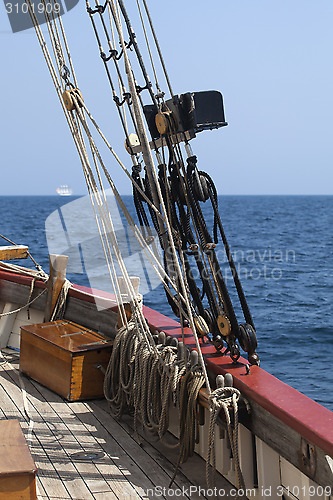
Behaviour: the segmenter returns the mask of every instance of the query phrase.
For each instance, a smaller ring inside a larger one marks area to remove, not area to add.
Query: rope
[[[1,312],[0,317],[10,316],[9,315],[17,313],[25,309],[35,302],[38,299],[48,290],[46,289],[44,289],[40,294],[36,296],[33,300],[29,301],[29,299],[28,300],[27,304],[15,310],[6,313],[2,313]],[[32,292],[30,292],[29,298],[30,298]]]
[[[72,284],[69,280],[66,279],[63,285],[59,294],[54,308],[51,316],[50,321],[55,321],[61,319],[63,319],[66,307],[66,303],[69,290],[71,288]]]
[[[217,420],[221,409],[223,409],[226,421],[227,432],[230,444],[235,466],[237,481],[237,485],[238,489],[245,489],[244,481],[240,466],[238,444],[238,403],[240,396],[240,391],[233,387],[225,387],[221,388],[218,388],[209,395],[210,411],[210,415],[208,441],[208,446],[206,462],[206,477],[207,487],[210,488],[215,487],[215,474],[216,470],[215,453],[215,433]],[[232,428],[230,413],[233,409],[234,421],[234,431]]]
[[[159,55],[161,64],[163,69],[166,80],[170,93],[171,97],[175,96],[174,95],[169,76],[167,71],[158,40],[156,34],[152,21],[151,15],[147,5],[146,0],[143,0],[143,2],[149,22],[150,26],[153,36],[156,47],[157,50]]]
[[[139,139],[143,149],[143,156],[150,185],[154,189],[153,193],[153,201],[156,206],[161,206],[165,221],[165,227],[172,253],[175,269],[177,273],[181,289],[184,296],[190,324],[195,340],[200,362],[205,377],[206,387],[210,393],[210,385],[207,372],[202,354],[198,337],[195,326],[188,296],[183,275],[177,258],[177,254],[172,235],[171,227],[167,216],[167,212],[158,180],[152,157],[148,139],[142,116],[131,65],[129,60],[120,22],[115,13],[115,0],[110,0],[111,6],[122,48],[124,52],[124,57],[125,67],[132,99],[134,113],[138,127]],[[161,225],[161,232],[164,233],[164,227]]]
[[[141,8],[140,5],[139,0],[137,0],[137,5],[144,34],[146,42],[148,52],[151,63],[152,69],[154,74],[156,89],[157,87],[158,92],[160,92],[160,87],[158,81],[155,65],[153,59],[148,37]]]
[[[197,366],[188,371],[181,381],[180,396],[180,406],[181,410],[180,417],[180,449],[177,464],[169,486],[170,488],[177,474],[180,464],[185,463],[194,453],[195,446],[199,441],[199,427],[197,415],[198,411],[198,405],[197,401],[200,389],[202,388],[205,382],[205,379],[200,367]]]
[[[171,400],[178,407],[180,401],[178,393],[181,378],[185,372],[185,367],[177,363],[177,348],[169,345],[158,344],[159,354],[148,348],[146,342],[142,341],[135,322],[130,321],[127,326],[120,328],[115,339],[112,354],[106,371],[104,383],[104,393],[109,405],[111,414],[118,419],[125,413],[134,414],[134,427],[135,433],[138,439],[138,428],[140,423],[145,431],[151,435],[163,439],[169,427],[169,409]]]

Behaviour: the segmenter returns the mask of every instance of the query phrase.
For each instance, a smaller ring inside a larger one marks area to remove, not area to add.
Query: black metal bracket
[[[87,8],[87,12],[91,15],[95,15],[93,14],[98,13],[103,14],[105,10],[108,3],[108,0],[106,0],[105,4],[103,5],[97,5],[95,9],[93,9],[90,7]]]
[[[131,93],[127,92],[126,92],[122,95],[124,96],[122,101],[121,102],[118,96],[114,96],[113,98],[118,107],[124,106],[123,105],[127,100],[128,102],[128,104],[131,105]]]

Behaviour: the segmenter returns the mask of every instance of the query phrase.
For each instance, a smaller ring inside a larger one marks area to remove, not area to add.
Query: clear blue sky
[[[207,3],[200,0],[150,0],[151,11],[175,92],[181,92],[217,89],[223,93],[228,127],[215,131],[201,133],[191,145],[199,158],[199,167],[213,175],[220,194],[333,194],[333,142],[332,137],[333,91],[332,49],[333,45],[333,0],[269,0],[211,0]],[[12,34],[3,4],[0,8],[1,78],[1,175],[0,194],[54,194],[58,184],[69,184],[77,195],[86,193],[80,163],[33,31]],[[84,3],[80,0],[79,4],[63,17],[80,86],[87,105],[130,169],[130,157],[125,153],[112,99]],[[108,164],[122,194],[132,191],[129,183],[111,160]],[[127,0],[128,9],[135,5],[135,0]]]

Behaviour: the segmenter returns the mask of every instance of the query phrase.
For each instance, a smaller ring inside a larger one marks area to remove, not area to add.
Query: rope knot
[[[222,406],[229,406],[232,404],[237,404],[239,400],[240,396],[240,391],[234,387],[224,387],[222,388],[218,388],[211,393],[209,397],[210,408],[222,408]]]

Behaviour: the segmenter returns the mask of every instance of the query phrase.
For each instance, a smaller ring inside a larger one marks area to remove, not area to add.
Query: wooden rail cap
[[[20,245],[11,245],[7,246],[0,246],[0,260],[22,259],[24,259],[28,258],[28,250],[29,250],[28,246]]]

